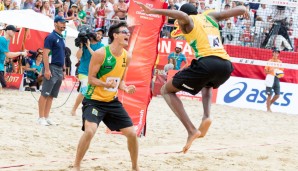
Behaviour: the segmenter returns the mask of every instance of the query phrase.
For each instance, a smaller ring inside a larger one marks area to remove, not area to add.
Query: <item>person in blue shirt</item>
[[[64,67],[65,59],[65,44],[64,39],[62,33],[65,30],[67,21],[61,16],[56,16],[54,20],[54,24],[55,30],[46,37],[44,41],[43,56],[44,67],[43,72],[43,76],[41,95],[39,99],[39,116],[38,123],[43,126],[56,125],[53,121],[49,119],[49,115],[52,104],[53,98],[57,98],[59,91],[65,72],[65,65]]]
[[[27,72],[26,76],[27,76],[25,84],[25,90],[35,91],[39,88],[41,81],[42,74],[42,70],[43,66],[42,59],[43,54],[42,53],[38,53],[36,57],[36,59],[32,59],[30,60],[26,63],[26,67],[25,69]],[[28,80],[28,84],[27,82]]]
[[[175,70],[179,70],[181,69],[181,65],[184,60],[185,64],[183,67],[183,68],[189,65],[188,64],[188,63],[186,58],[184,54],[182,54],[182,47],[178,45],[177,47],[176,45],[175,52],[170,53],[168,57],[168,64],[170,59],[171,58],[175,59],[176,63],[176,65]]]
[[[87,44],[81,44],[78,51],[77,51],[76,55],[80,63],[78,70],[78,77],[80,81],[80,88],[79,92],[80,92],[77,97],[76,101],[72,109],[71,114],[71,115],[75,116],[76,115],[76,111],[78,107],[82,102],[84,98],[84,94],[87,92],[88,76],[89,69],[89,65],[91,58],[95,50],[99,49],[104,46],[101,42],[102,36],[105,32],[100,28],[99,28],[89,35],[93,35],[90,40],[87,41]]]
[[[4,75],[5,68],[4,66],[5,62],[5,58],[12,58],[20,56],[27,56],[27,51],[19,52],[10,52],[9,49],[9,45],[10,41],[14,36],[16,32],[20,32],[12,25],[8,25],[5,29],[2,29],[5,31],[5,35],[4,36],[0,36],[0,92],[2,91],[2,87],[7,87]]]

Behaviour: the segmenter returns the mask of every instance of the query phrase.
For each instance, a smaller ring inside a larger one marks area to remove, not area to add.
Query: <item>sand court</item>
[[[278,113],[269,113],[255,110],[236,108],[220,105],[212,105],[213,122],[205,138],[195,140],[187,154],[179,153],[185,144],[187,136],[185,129],[161,97],[154,97],[149,106],[147,118],[147,136],[139,139],[140,150],[139,155],[140,170],[151,171],[161,170],[188,171],[199,171],[204,170],[208,171],[227,170],[298,170],[298,116]],[[37,124],[37,103],[30,92],[22,92],[6,89],[0,96],[0,170],[25,170],[32,171],[45,170],[54,171],[69,170],[74,160],[77,144],[82,133],[81,128],[81,111],[77,110],[77,116],[71,116],[70,112],[77,94],[73,93],[65,105],[59,108],[53,109],[51,115],[55,121],[60,124],[56,126],[41,126]],[[130,162],[125,136],[106,134],[104,124],[100,124],[97,134],[94,138],[82,164],[82,170],[90,171],[97,170],[101,171],[130,170]],[[185,108],[191,119],[198,127],[200,123],[202,114],[202,104],[195,100],[183,100]],[[54,108],[63,104],[69,93],[61,93],[53,103]],[[33,93],[34,97],[39,98],[39,93]]]

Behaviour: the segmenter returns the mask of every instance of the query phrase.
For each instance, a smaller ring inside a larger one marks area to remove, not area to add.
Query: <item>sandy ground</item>
[[[201,171],[205,170],[212,171],[218,171],[227,170],[232,171],[249,170],[262,171],[266,170],[271,171],[278,170],[293,171],[298,170],[298,116],[278,113],[269,113],[255,110],[234,108],[220,105],[213,105],[212,111],[214,121],[206,138],[196,140],[187,154],[178,153],[184,145],[187,135],[182,125],[171,111],[162,98],[155,97],[150,104],[147,119],[147,136],[139,138],[140,149],[139,162],[141,169],[145,171]],[[51,115],[55,121],[61,123],[57,126],[50,126],[46,127],[37,125],[37,103],[30,92],[23,92],[7,90],[0,94],[0,170],[20,170],[24,171],[47,170],[59,171],[68,170],[74,159],[78,141],[82,133],[81,129],[81,110],[77,111],[78,115],[74,117],[69,114],[77,94],[73,93],[64,106],[57,108],[67,100],[68,93],[61,93],[59,98],[54,101]],[[125,171],[131,168],[129,156],[126,145],[126,138],[120,135],[105,134],[106,127],[101,124],[82,164],[82,170],[88,170]],[[202,106],[200,102],[193,100],[184,100],[184,104],[189,115],[196,125],[199,125],[202,114]],[[38,99],[39,93],[32,93]]]

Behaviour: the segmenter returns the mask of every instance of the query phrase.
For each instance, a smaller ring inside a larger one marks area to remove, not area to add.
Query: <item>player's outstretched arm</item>
[[[179,24],[185,25],[190,24],[191,20],[187,14],[181,11],[175,10],[162,9],[158,9],[152,8],[140,2],[136,1],[133,1],[143,9],[145,13],[150,14],[157,14],[166,16],[177,19],[179,20]]]
[[[243,6],[240,6],[233,8],[229,10],[221,11],[223,12],[212,12],[208,14],[210,16],[218,22],[219,21],[232,17],[242,15],[247,15],[247,11],[245,7]]]

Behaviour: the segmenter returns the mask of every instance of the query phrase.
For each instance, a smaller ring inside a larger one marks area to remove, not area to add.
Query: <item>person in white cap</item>
[[[177,45],[175,49],[175,52],[170,53],[168,57],[168,64],[169,62],[169,61],[172,57],[176,62],[175,70],[179,70],[181,69],[181,65],[183,61],[185,63],[183,67],[182,68],[186,67],[187,65],[188,67],[188,63],[187,60],[185,56],[182,52],[182,47],[181,45]]]

